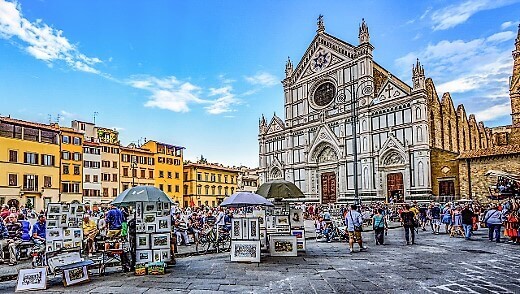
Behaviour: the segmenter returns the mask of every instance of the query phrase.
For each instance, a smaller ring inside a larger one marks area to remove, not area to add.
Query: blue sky
[[[258,166],[258,119],[264,113],[269,120],[274,112],[283,117],[283,89],[281,84],[288,55],[297,64],[316,33],[316,17],[323,13],[327,32],[356,46],[359,22],[364,18],[369,26],[375,61],[411,85],[411,66],[417,57],[423,62],[427,77],[432,77],[439,93],[449,90],[456,106],[463,103],[468,114],[473,113],[488,126],[511,124],[507,85],[512,66],[512,52],[520,13],[520,2],[511,0],[435,1],[180,1],[25,0],[13,1],[0,0],[0,114],[26,120],[45,122],[59,120],[62,125],[69,126],[72,119],[91,121],[97,111],[96,123],[101,126],[118,129],[123,144],[151,139],[186,147],[185,158],[194,160],[202,154],[210,161],[231,165]]]

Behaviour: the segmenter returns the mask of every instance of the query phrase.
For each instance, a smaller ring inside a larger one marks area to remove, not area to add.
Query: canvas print
[[[290,211],[290,217],[291,227],[298,228],[303,227],[304,225],[303,210],[299,209],[295,209]]]
[[[167,217],[158,217],[156,218],[157,228],[157,232],[167,232],[171,231],[171,227],[170,224],[171,220],[169,216],[165,216]]]
[[[63,232],[63,237],[68,239],[72,239],[72,236],[73,232],[72,234],[73,229],[65,229],[63,230],[64,234]]]
[[[243,234],[243,230],[242,219],[232,219],[232,231],[231,237],[233,240],[242,239]]]
[[[150,249],[149,234],[137,234],[136,237],[136,249]]]
[[[45,290],[47,286],[47,272],[46,268],[36,268],[32,269],[20,269],[18,275],[17,283],[15,291],[36,290]]]
[[[61,215],[53,214],[48,214],[46,218],[48,219],[46,220],[54,220],[59,221],[61,217]]]
[[[73,248],[73,241],[71,240],[64,240],[63,243],[63,248],[65,249],[69,249]]]
[[[267,240],[266,233],[265,231],[261,229],[260,232],[260,241],[262,251],[263,249],[267,249]]]
[[[143,263],[152,262],[152,250],[139,250],[137,251],[136,252],[136,262],[139,263]]]
[[[74,246],[72,247],[77,247],[75,248],[81,247],[82,242],[80,241],[74,241]]]
[[[154,223],[156,218],[156,215],[154,214],[148,214],[144,215],[144,222],[149,223]]]
[[[167,234],[153,234],[151,237],[151,243],[152,249],[169,249],[170,247],[170,235],[169,233]]]
[[[270,252],[271,256],[297,256],[297,240],[295,236],[271,236],[270,243],[269,242]]]
[[[260,241],[233,241],[231,251],[231,261],[241,261],[256,262],[260,262]]]
[[[60,225],[61,227],[66,226],[68,217],[68,214],[62,214],[60,218]]]
[[[305,234],[304,230],[291,230],[291,235],[296,236],[297,239],[304,239],[304,234]]]
[[[163,211],[167,212],[167,215],[170,213],[171,205],[170,203],[163,203]]]
[[[72,268],[74,269],[65,270],[63,271],[64,285],[68,286],[76,284],[83,282],[90,280],[89,279],[87,268],[86,266],[82,266],[84,267]]]

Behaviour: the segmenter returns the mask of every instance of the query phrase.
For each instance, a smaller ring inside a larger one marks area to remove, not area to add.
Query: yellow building
[[[138,147],[131,143],[128,147],[120,147],[120,174],[121,192],[133,186],[144,185],[149,185],[154,186],[155,183],[154,178],[154,162],[155,164],[154,153]]]
[[[60,167],[59,166],[60,160],[59,129],[53,126],[14,119],[7,117],[0,117],[0,203],[7,203],[11,206],[32,205],[38,213],[45,208],[48,202],[59,202]]]
[[[237,180],[239,173],[238,169],[226,167],[216,164],[210,164],[201,162],[195,163],[188,162],[184,164],[184,172],[183,176],[184,180],[184,185],[183,189],[184,197],[184,206],[209,206],[214,207],[219,205],[224,199],[226,197],[234,193],[237,189]]]
[[[182,175],[183,171],[183,147],[171,145],[151,140],[145,143],[141,148],[149,150],[154,154],[155,164],[155,186],[163,191],[175,202],[182,206],[183,204],[183,194],[181,190],[183,183]]]
[[[61,196],[60,198],[61,202],[71,203],[72,201],[82,202],[82,190],[83,168],[83,134],[74,130],[71,128],[63,127],[59,127],[60,131],[61,168],[60,189]]]

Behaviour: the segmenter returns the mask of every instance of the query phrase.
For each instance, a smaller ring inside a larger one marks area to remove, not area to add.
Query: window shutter
[[[38,175],[33,176],[35,177],[34,184],[34,191],[38,191],[39,188],[38,183]]]
[[[23,178],[23,189],[26,190],[27,188],[27,175],[24,175]]]
[[[44,154],[39,155],[41,156],[41,164],[44,165],[45,165],[44,155],[45,156]]]

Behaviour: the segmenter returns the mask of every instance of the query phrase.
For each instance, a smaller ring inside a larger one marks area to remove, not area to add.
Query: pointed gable
[[[267,133],[270,134],[278,132],[284,130],[284,122],[275,114],[272,119],[267,129]]]
[[[399,83],[396,83],[393,79],[389,77],[382,85],[377,96],[379,101],[384,101],[389,100],[396,99],[409,95],[410,91],[411,90],[404,87]]]

